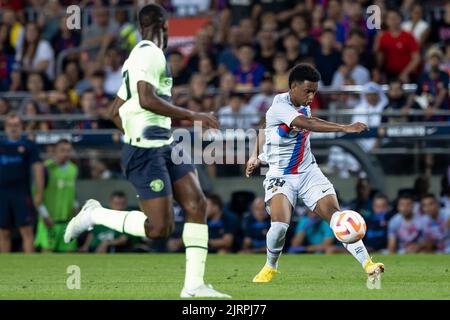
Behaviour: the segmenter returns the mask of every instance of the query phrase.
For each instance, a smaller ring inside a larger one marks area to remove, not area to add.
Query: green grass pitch
[[[218,289],[232,295],[234,299],[406,299],[450,299],[450,255],[415,255],[375,256],[376,260],[384,262],[386,267],[381,290],[368,290],[365,285],[366,277],[358,263],[349,255],[282,255],[280,263],[280,273],[271,283],[255,284],[250,281],[265,262],[265,255],[209,255],[207,260],[206,281],[212,284]],[[12,254],[8,255],[2,254],[0,258],[0,299],[178,299],[184,277],[184,254],[117,254],[113,255],[75,254],[38,254],[32,255]],[[66,272],[69,265],[78,265],[81,271],[81,288],[77,290],[68,290],[66,283],[69,276]]]

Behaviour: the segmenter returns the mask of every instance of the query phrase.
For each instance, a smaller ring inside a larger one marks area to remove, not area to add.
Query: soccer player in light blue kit
[[[284,246],[285,238],[291,217],[292,211],[296,204],[297,197],[301,198],[306,206],[329,224],[338,217],[341,212],[333,185],[329,181],[323,174],[317,164],[311,150],[309,138],[311,132],[335,132],[358,133],[368,129],[365,124],[358,122],[348,125],[344,125],[326,121],[311,116],[310,104],[316,94],[321,76],[315,68],[307,64],[299,64],[291,70],[289,77],[289,92],[276,95],[266,114],[265,130],[261,130],[255,147],[247,165],[246,172],[247,178],[260,165],[262,157],[270,165],[264,183],[266,205],[271,215],[271,226],[266,236],[267,248],[267,257],[266,264],[258,274],[254,277],[253,282],[270,282],[278,271],[278,261]],[[344,247],[359,261],[368,276],[368,286],[378,283],[381,274],[384,270],[384,264],[372,262],[362,240],[352,243],[343,243]],[[262,144],[264,148],[260,155]]]
[[[69,241],[95,225],[103,225],[111,229],[136,236],[154,238],[168,237],[174,228],[173,207],[174,198],[187,214],[182,236],[186,249],[186,270],[184,287],[181,292],[181,298],[202,297],[231,298],[227,295],[219,292],[210,285],[205,284],[203,279],[208,248],[208,227],[206,223],[206,201],[198,180],[194,166],[190,163],[175,164],[172,160],[173,139],[171,131],[171,118],[200,121],[205,128],[218,128],[218,123],[213,115],[202,113],[196,113],[170,104],[172,80],[163,51],[167,45],[168,24],[165,10],[157,5],[151,4],[142,8],[139,14],[140,31],[143,39],[132,50],[122,69],[123,81],[112,107],[112,118],[115,123],[124,133],[125,144],[122,153],[122,164],[126,177],[134,186],[139,196],[141,211],[117,211],[103,208],[98,201],[91,199],[86,202],[81,211],[68,225],[65,235],[65,242]]]

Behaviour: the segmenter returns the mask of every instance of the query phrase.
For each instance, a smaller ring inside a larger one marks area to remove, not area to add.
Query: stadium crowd
[[[216,111],[223,126],[243,128],[258,125],[258,114],[267,110],[275,93],[287,90],[287,76],[290,68],[301,61],[316,65],[322,76],[321,85],[338,89],[345,85],[364,85],[371,82],[390,85],[387,97],[372,85],[360,99],[354,95],[340,95],[334,99],[356,110],[377,111],[388,109],[402,110],[402,118],[370,117],[371,126],[384,121],[413,120],[407,113],[412,109],[426,110],[426,114],[418,120],[449,121],[448,117],[433,116],[437,109],[449,110],[450,36],[450,4],[437,0],[442,6],[423,6],[419,1],[373,1],[381,8],[382,30],[368,29],[366,8],[372,1],[331,0],[325,1],[232,1],[199,0],[194,2],[184,1],[158,1],[174,14],[207,15],[212,17],[196,34],[191,54],[186,55],[174,45],[166,52],[173,79],[173,102],[177,105],[196,110]],[[112,124],[108,120],[108,104],[116,93],[122,81],[121,64],[140,37],[132,20],[141,1],[81,1],[80,6],[89,23],[80,30],[69,30],[64,11],[70,1],[12,1],[2,0],[0,4],[1,11],[0,38],[0,91],[16,92],[27,91],[32,95],[15,107],[24,115],[49,114],[87,114],[92,120],[69,122],[36,121],[27,125],[28,130],[111,128]],[[331,97],[319,94],[311,105],[313,109],[328,109]],[[401,87],[403,83],[417,83],[416,93],[406,96]],[[65,56],[61,70],[56,66],[58,57],[72,48],[84,48]],[[14,108],[3,98],[0,102],[0,116]],[[368,93],[378,93],[378,97],[370,97]],[[191,125],[184,122],[173,125]]]
[[[289,68],[300,62],[307,62],[316,66],[322,75],[321,86],[338,90],[347,85],[362,85],[361,95],[342,93],[331,95],[317,94],[311,106],[312,110],[327,110],[332,104],[358,111],[367,112],[366,116],[353,116],[353,121],[364,121],[374,128],[381,123],[417,121],[446,122],[450,116],[437,116],[436,111],[450,109],[449,81],[450,71],[450,3],[443,1],[423,3],[409,0],[363,1],[340,0],[306,1],[249,0],[245,1],[223,0],[158,1],[174,15],[204,15],[212,18],[196,33],[191,54],[173,46],[166,53],[173,80],[173,104],[197,111],[215,111],[223,128],[245,128],[258,127],[261,115],[269,108],[275,93],[286,91]],[[7,116],[5,121],[0,121],[0,130],[13,131],[21,126],[18,115],[32,117],[38,115],[87,115],[84,120],[27,120],[22,127],[32,140],[36,131],[50,132],[55,129],[114,129],[109,117],[109,105],[122,82],[121,65],[140,37],[134,22],[137,9],[146,1],[81,1],[80,5],[88,23],[79,30],[70,30],[67,25],[66,8],[72,2],[63,0],[0,0],[0,116]],[[62,140],[47,150],[53,157],[41,163],[37,146],[27,145],[17,151],[27,159],[17,166],[14,173],[1,171],[0,190],[11,190],[0,197],[15,196],[30,184],[29,178],[21,176],[29,164],[39,172],[39,164],[45,168],[45,177],[34,179],[43,182],[35,188],[35,199],[16,205],[28,208],[19,219],[22,242],[15,246],[21,250],[102,252],[123,251],[178,251],[182,249],[181,228],[177,228],[168,242],[137,239],[97,227],[77,243],[66,245],[61,242],[65,224],[77,208],[74,190],[78,168],[70,159],[72,147],[69,141]],[[404,252],[450,252],[448,211],[450,207],[449,173],[445,173],[440,197],[428,193],[427,180],[420,178],[412,190],[400,190],[397,199],[389,199],[372,189],[368,180],[358,180],[355,200],[343,206],[362,213],[369,227],[365,242],[373,251]],[[218,195],[208,195],[208,209],[211,251],[220,252],[265,252],[263,240],[269,224],[262,199],[249,195],[244,205],[236,206],[232,198],[227,204]],[[327,225],[300,207],[293,221],[287,248],[288,252],[340,252]],[[87,177],[105,179],[113,178],[116,171],[101,160],[90,159]],[[366,7],[372,3],[381,7],[381,30],[368,29]],[[119,210],[127,207],[126,196],[119,191],[111,194],[109,207]],[[11,230],[0,228],[0,250],[7,251],[13,247]],[[1,93],[27,93],[26,98],[15,103]],[[370,115],[383,110],[400,110],[401,116]],[[361,145],[366,152],[376,148],[378,141],[366,140]],[[406,94],[403,84],[417,83],[415,93]],[[36,227],[28,212],[39,210],[40,217]],[[183,213],[176,208],[176,225],[183,223]],[[192,126],[188,121],[174,121],[174,126]],[[410,110],[424,110],[424,116],[413,115]],[[61,54],[65,55],[60,70],[57,63]],[[19,181],[13,192],[11,182],[15,179]],[[387,84],[389,89],[384,93],[380,84]],[[56,188],[61,178],[65,187]],[[0,225],[9,225],[12,221],[0,221]],[[68,50],[82,48],[66,55]],[[57,198],[54,192],[65,192]]]

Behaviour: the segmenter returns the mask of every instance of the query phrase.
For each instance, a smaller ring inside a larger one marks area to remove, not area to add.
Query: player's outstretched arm
[[[116,96],[116,97],[114,100],[110,110],[110,118],[119,130],[123,133],[124,133],[124,131],[119,113],[119,109],[125,102],[125,100],[122,100],[120,97]]]
[[[146,109],[154,113],[177,119],[195,121],[200,121],[203,127],[210,128],[219,128],[219,124],[216,118],[211,114],[194,112],[190,110],[178,107],[162,99],[156,94],[156,90],[150,83],[143,81],[138,81],[137,86],[138,88],[139,102],[142,108]]]
[[[258,136],[254,147],[246,166],[245,174],[247,178],[249,178],[253,171],[257,168],[258,168],[261,163],[261,161],[258,157],[259,154],[262,149],[263,146],[265,141],[265,122],[261,127],[258,133]]]
[[[315,132],[336,132],[355,133],[359,133],[366,130],[369,130],[368,126],[364,123],[358,122],[347,125],[340,124],[323,120],[316,117],[312,117],[310,118],[302,116],[298,116],[292,121],[291,126]]]

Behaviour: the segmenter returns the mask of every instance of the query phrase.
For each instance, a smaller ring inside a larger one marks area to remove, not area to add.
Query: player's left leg
[[[361,265],[364,270],[369,276],[369,282],[373,283],[378,281],[380,275],[384,270],[384,265],[381,263],[376,263],[372,262],[371,258],[362,240],[358,240],[357,242],[351,243],[342,243],[345,248],[356,258]],[[318,200],[313,211],[330,224],[330,222],[334,215],[338,215],[340,212],[340,210],[337,198],[335,194],[328,194]]]
[[[173,183],[174,198],[180,205],[185,213],[186,217],[182,237],[186,250],[186,264],[184,288],[181,293],[181,298],[204,297],[230,298],[230,296],[214,290],[212,286],[204,284],[204,279],[205,267],[208,250],[208,227],[206,223],[206,199],[201,189],[200,184],[192,166],[180,164],[182,165],[170,167],[169,170]]]

